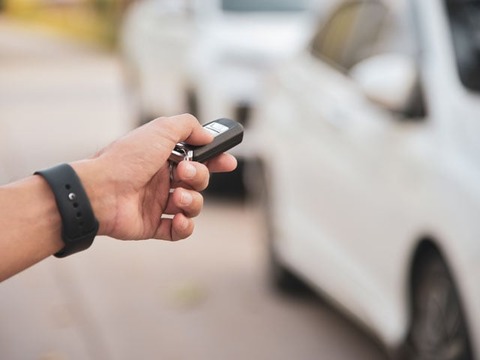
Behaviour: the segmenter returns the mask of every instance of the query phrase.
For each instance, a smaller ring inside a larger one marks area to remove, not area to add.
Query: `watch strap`
[[[99,224],[95,216],[89,200],[79,178],[73,168],[67,164],[62,164],[48,169],[35,172],[36,175],[40,175],[45,179],[52,191],[62,220],[62,239],[65,245],[63,249],[55,254],[56,257],[64,257],[86,249],[91,246],[99,228]]]

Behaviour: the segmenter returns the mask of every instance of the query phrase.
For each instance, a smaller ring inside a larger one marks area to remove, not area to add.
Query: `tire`
[[[445,263],[437,252],[431,252],[424,259],[415,276],[412,286],[412,322],[404,358],[414,360],[473,360],[466,321],[463,312],[460,299],[453,280]]]
[[[211,174],[208,188],[203,192],[208,196],[214,198],[219,198],[244,201],[246,197],[246,192],[244,180],[244,175],[245,159],[238,159],[238,166],[234,171],[226,173],[215,173]]]
[[[276,253],[272,241],[268,242],[268,274],[269,282],[273,290],[283,295],[294,296],[304,296],[312,293],[311,289],[300,279],[282,263]]]
[[[200,116],[199,113],[199,102],[197,94],[193,89],[187,89],[185,93],[186,100],[187,106],[187,111],[191,114],[198,118]]]

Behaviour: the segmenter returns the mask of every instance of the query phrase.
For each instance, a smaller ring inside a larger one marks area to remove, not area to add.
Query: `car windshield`
[[[235,0],[222,0],[222,11],[241,12],[264,12],[271,11],[275,12],[280,11],[290,12],[297,11],[302,11],[306,9],[307,5],[307,1],[303,0]]]

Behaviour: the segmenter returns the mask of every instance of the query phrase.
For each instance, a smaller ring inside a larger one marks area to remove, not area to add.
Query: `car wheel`
[[[460,300],[453,280],[445,263],[438,253],[428,254],[415,276],[412,289],[412,323],[407,346],[408,359],[417,360],[469,360],[473,359],[471,351],[467,327]]]
[[[311,289],[282,263],[275,251],[274,244],[270,241],[268,244],[268,263],[269,267],[268,271],[269,281],[274,290],[285,295],[301,296],[312,293]]]
[[[244,180],[244,169],[246,160],[244,159],[238,158],[238,166],[234,171],[226,173],[212,173],[210,177],[209,185],[205,192],[208,196],[214,197],[242,200],[246,199],[246,190]]]
[[[186,95],[187,111],[191,114],[197,117],[199,117],[199,103],[198,98],[196,93],[193,89],[189,89],[186,91]]]

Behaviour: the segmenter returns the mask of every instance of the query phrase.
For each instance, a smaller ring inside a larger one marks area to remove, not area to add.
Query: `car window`
[[[460,78],[464,86],[473,91],[480,92],[480,0],[446,0],[446,6],[450,24],[453,45],[455,52],[457,66]]]
[[[307,1],[297,0],[222,0],[221,5],[223,11],[242,12],[278,11],[304,11],[307,7]]]
[[[387,9],[382,3],[370,0],[363,1],[349,1],[342,4],[335,10],[323,26],[319,29],[312,42],[312,54],[346,71],[363,59],[367,58],[373,54],[387,16]]]

